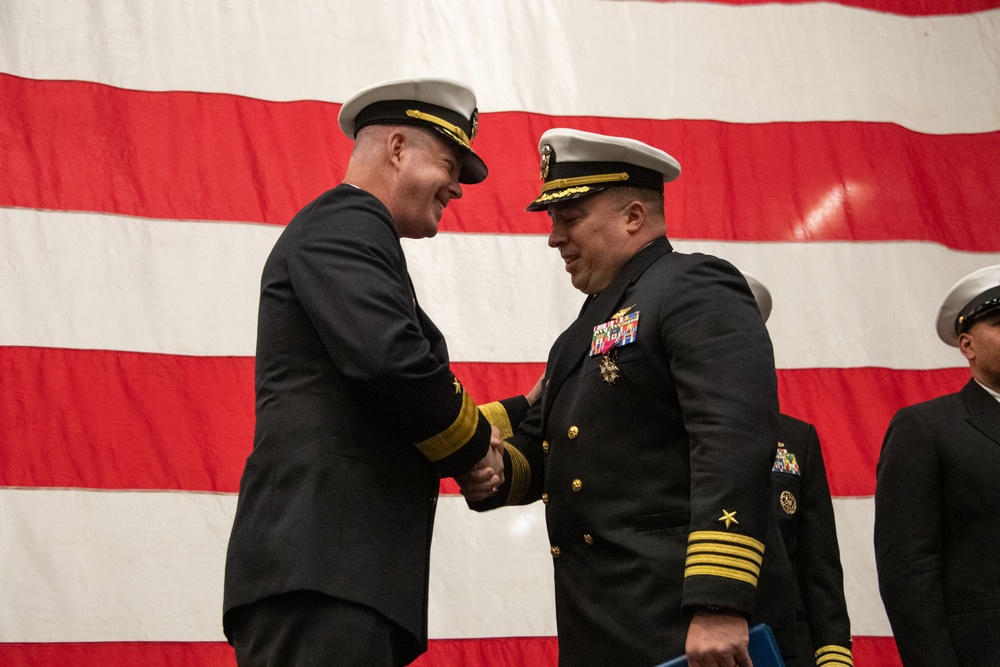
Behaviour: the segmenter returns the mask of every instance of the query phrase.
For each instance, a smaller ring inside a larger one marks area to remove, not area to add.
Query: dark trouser
[[[401,647],[413,644],[409,635],[377,611],[366,606],[311,591],[296,591],[271,597],[230,610],[228,620],[238,665],[242,667],[400,667],[414,658],[412,651]]]

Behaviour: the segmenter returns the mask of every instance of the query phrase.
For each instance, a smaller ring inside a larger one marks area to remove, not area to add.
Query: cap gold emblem
[[[552,145],[546,144],[540,148],[541,157],[540,166],[540,176],[543,181],[548,177],[550,161],[553,153]]]
[[[478,132],[478,109],[473,109],[471,120],[471,126],[470,143],[476,139]]]
[[[786,514],[793,515],[797,509],[797,502],[793,493],[786,490],[779,495],[779,502],[782,509]]]

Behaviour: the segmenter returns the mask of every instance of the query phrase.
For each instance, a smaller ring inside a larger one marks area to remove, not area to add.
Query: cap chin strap
[[[968,330],[976,320],[987,314],[1000,309],[1000,285],[985,291],[970,302],[962,311],[957,318],[955,324],[955,333],[960,334]]]

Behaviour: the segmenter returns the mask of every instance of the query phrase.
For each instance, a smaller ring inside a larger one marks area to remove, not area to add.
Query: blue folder
[[[749,630],[749,653],[754,667],[786,667],[782,658],[772,630],[765,624],[759,624]],[[688,667],[687,658],[683,655],[655,667]]]

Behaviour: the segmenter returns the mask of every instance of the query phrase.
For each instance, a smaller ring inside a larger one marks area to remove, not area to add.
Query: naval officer
[[[482,182],[488,168],[472,148],[478,125],[475,93],[463,83],[441,79],[409,79],[376,84],[353,95],[342,107],[338,124],[355,143],[343,182],[304,207],[283,231],[266,262],[261,281],[256,361],[256,425],[253,448],[243,473],[226,562],[223,625],[240,665],[393,666],[407,664],[426,649],[430,543],[441,476],[456,476],[468,499],[486,498],[503,479],[501,442],[451,369],[444,337],[417,302],[400,239],[434,237],[444,209],[463,194],[462,186]]]
[[[875,543],[879,588],[903,664],[907,667],[976,667],[1000,664],[1000,568],[996,562],[1000,549],[1000,276],[1000,264],[980,269],[959,280],[944,297],[937,318],[937,333],[943,342],[957,348],[969,365],[971,377],[960,391],[898,410],[886,431],[878,464],[875,500]]]
[[[472,506],[481,509],[543,501],[554,571],[560,665],[654,665],[686,652],[691,666],[748,665],[748,623],[768,622],[784,644],[789,664],[794,664],[794,582],[771,510],[771,467],[778,435],[777,389],[771,342],[747,284],[732,264],[708,255],[675,253],[665,235],[664,185],[680,175],[679,163],[665,152],[636,140],[554,128],[540,137],[542,188],[527,210],[547,212],[552,223],[548,244],[560,253],[573,286],[588,295],[578,319],[554,342],[546,365],[546,389],[505,446],[505,480],[496,496]]]
[[[811,655],[816,667],[853,667],[850,621],[844,591],[843,574],[833,506],[821,447],[815,427],[811,424],[782,413],[779,417],[778,441],[772,466],[773,506],[795,577],[805,618],[799,620],[799,633],[803,653]],[[766,324],[771,312],[773,303],[769,289],[755,277],[743,272]]]

